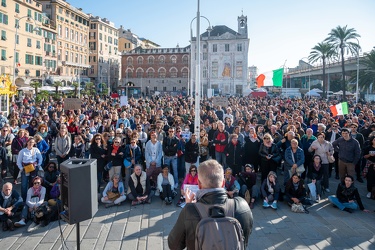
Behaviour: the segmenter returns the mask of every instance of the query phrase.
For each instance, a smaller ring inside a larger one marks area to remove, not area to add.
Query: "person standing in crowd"
[[[173,127],[169,127],[168,132],[168,136],[164,138],[162,145],[163,150],[164,154],[164,164],[169,166],[168,167],[172,166],[174,181],[174,186],[171,188],[177,188],[178,186],[178,174],[177,157],[177,153],[179,140],[178,139],[175,135],[175,130]]]
[[[117,174],[120,178],[122,181],[121,170],[123,163],[124,155],[124,151],[125,151],[121,144],[122,143],[120,138],[119,137],[115,137],[113,141],[113,144],[108,146],[107,151],[107,159],[112,165],[112,166],[109,170],[109,178],[112,179],[113,174]]]
[[[326,140],[328,141],[332,144],[334,141],[341,137],[341,132],[339,129],[339,124],[336,122],[332,122],[331,127],[327,129]],[[338,157],[338,152],[335,150],[333,155],[335,159],[335,162],[329,164],[329,174],[331,177],[332,169],[333,167],[335,170],[335,179],[339,179]]]
[[[367,190],[368,192],[366,196],[367,198],[371,198],[372,190],[374,189],[375,185],[375,137],[370,137],[370,145],[364,149],[364,159],[367,161],[363,170],[363,176],[366,178],[367,182]]]
[[[238,141],[238,135],[233,133],[230,137],[230,141],[227,145],[225,150],[226,154],[226,162],[227,166],[231,168],[233,171],[233,176],[237,176],[242,170],[243,156],[243,148],[242,144]]]
[[[355,166],[360,159],[361,155],[361,151],[360,146],[357,140],[351,137],[347,128],[343,128],[341,131],[341,137],[336,140],[332,144],[334,148],[338,153],[339,163],[338,162],[339,170],[339,176],[342,182],[346,175],[355,176]]]
[[[254,167],[254,171],[257,172],[259,171],[260,159],[259,155],[259,151],[261,143],[261,141],[257,136],[255,132],[255,128],[251,127],[247,125],[249,132],[248,136],[245,136],[245,140],[243,158],[243,164],[250,164]]]
[[[271,171],[276,172],[278,166],[281,162],[281,156],[278,147],[273,142],[273,140],[270,134],[266,133],[263,138],[263,142],[261,144],[259,148],[259,152],[258,152],[261,158],[260,166],[261,176],[261,181],[265,180],[267,177],[269,172]]]
[[[362,178],[361,177],[361,165],[362,167],[361,161],[363,153],[365,140],[363,135],[357,131],[358,127],[358,124],[353,122],[350,126],[351,130],[350,131],[350,136],[354,139],[356,139],[359,143],[361,151],[361,156],[360,160],[356,163],[355,168],[357,179],[358,182],[362,183],[364,182]]]
[[[191,165],[197,165],[197,163],[199,155],[199,145],[196,139],[196,135],[192,133],[191,138],[185,145],[185,163],[186,173],[188,173],[188,169],[189,169]]]
[[[91,142],[90,148],[91,158],[96,159],[97,161],[97,183],[98,185],[97,190],[99,194],[100,192],[100,186],[103,179],[103,176],[104,168],[106,164],[106,153],[107,151],[104,144],[104,140],[101,135],[102,134],[95,134]]]
[[[205,161],[206,160],[207,160],[209,153],[209,147],[208,149],[209,143],[206,130],[205,129],[201,129],[200,133],[199,148],[199,161],[200,163]]]
[[[208,205],[212,205],[215,213],[223,213],[222,209],[213,207],[216,203],[221,205],[227,203],[229,199],[225,191],[224,168],[215,160],[208,160],[202,163],[201,163],[198,169],[199,189],[196,195],[191,194],[191,193],[188,189],[186,193],[186,205],[182,210],[173,228],[168,236],[168,245],[170,249],[195,249],[195,234],[197,225],[201,219],[195,205],[191,202],[195,199],[197,203],[202,203]],[[234,197],[235,206],[234,217],[238,220],[241,225],[243,231],[245,247],[246,248],[248,244],[249,237],[252,231],[253,223],[253,218],[252,213],[248,205],[244,199],[240,197]]]
[[[215,147],[215,158],[225,169],[226,165],[226,155],[225,150],[227,143],[228,145],[229,136],[228,132],[224,130],[225,127],[223,122],[222,121],[217,121],[218,129],[214,134],[213,137],[213,143]]]
[[[66,125],[61,124],[63,125],[60,126],[60,130],[55,140],[55,146],[56,156],[58,164],[58,169],[60,172],[60,167],[61,163],[68,159],[71,146],[71,138],[69,134],[68,133]]]

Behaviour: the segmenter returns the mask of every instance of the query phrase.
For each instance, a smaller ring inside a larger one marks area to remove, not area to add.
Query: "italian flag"
[[[348,106],[347,102],[343,102],[341,103],[340,103],[336,105],[330,106],[330,109],[333,115],[333,117],[337,116],[338,115],[343,115],[348,114]]]
[[[259,88],[263,86],[271,86],[282,87],[283,74],[284,70],[283,68],[281,68],[261,74],[256,78],[257,83],[257,87]]]

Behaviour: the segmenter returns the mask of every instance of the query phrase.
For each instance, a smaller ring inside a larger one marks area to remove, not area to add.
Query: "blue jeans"
[[[175,184],[178,184],[178,175],[177,160],[177,156],[164,156],[164,164],[168,165],[170,167],[172,165],[174,180]]]
[[[26,201],[27,193],[28,189],[30,185],[31,178],[30,176],[26,176],[25,171],[23,170],[21,171],[20,169],[21,173],[21,196],[23,199],[23,201]]]
[[[215,157],[217,161],[221,164],[224,169],[226,168],[226,155],[223,151],[222,153],[220,152],[215,151]]]
[[[355,210],[359,209],[358,208],[358,206],[356,202],[347,202],[341,203],[335,195],[332,195],[328,197],[329,201],[335,205],[341,210],[344,210],[344,208],[349,208]]]

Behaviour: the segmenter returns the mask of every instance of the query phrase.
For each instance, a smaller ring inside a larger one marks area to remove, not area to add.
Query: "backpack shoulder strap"
[[[225,212],[225,216],[230,217],[234,217],[235,207],[235,203],[234,199],[230,199],[228,198],[226,203],[222,205],[218,205],[212,204],[214,205],[207,205],[199,202],[195,203],[194,204],[201,218],[202,219],[207,217],[211,217],[209,215],[209,209],[212,207],[221,207],[223,208]]]

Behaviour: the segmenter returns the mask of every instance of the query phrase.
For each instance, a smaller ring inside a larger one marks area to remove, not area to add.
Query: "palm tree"
[[[94,95],[96,94],[96,90],[94,85],[95,84],[91,82],[87,82],[85,85],[84,89],[82,90],[82,94],[84,94],[90,96]]]
[[[78,82],[73,82],[71,86],[74,87],[73,93],[74,97],[77,97],[78,95],[78,89],[79,85]]]
[[[326,66],[326,60],[331,58],[335,53],[335,51],[333,45],[327,42],[322,42],[320,43],[319,43],[313,47],[308,58],[310,63],[313,63],[319,60],[322,60],[323,64],[323,90],[322,97],[326,99],[326,72],[325,74]]]
[[[56,81],[53,83],[53,87],[55,87],[55,94],[57,97],[58,94],[58,90],[60,86],[61,88],[62,84],[60,81]]]
[[[35,81],[35,80],[31,82],[30,85],[30,86],[34,88],[35,94],[36,97],[38,93],[38,89],[42,87],[42,83],[38,81]]]
[[[343,99],[345,102],[346,98],[346,92],[345,71],[345,63],[344,54],[358,54],[360,47],[359,43],[355,43],[350,40],[356,39],[360,36],[354,28],[347,28],[347,25],[343,27],[339,26],[335,27],[337,28],[332,29],[325,41],[331,43],[334,47],[336,51],[340,53],[342,73],[342,81]]]
[[[369,88],[371,84],[375,85],[375,49],[372,50],[372,51],[366,54],[360,62],[361,65],[365,67],[365,69],[360,72],[359,77],[360,75],[359,82],[360,89],[365,90],[369,89]]]
[[[43,90],[39,92],[36,96],[36,103],[40,103],[44,100],[48,100],[50,95],[49,96],[49,92],[45,90]]]

